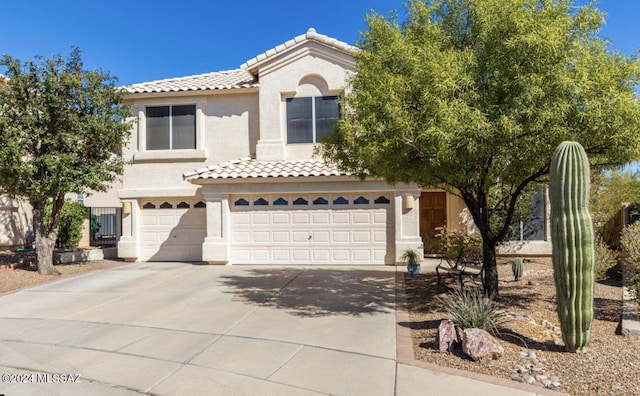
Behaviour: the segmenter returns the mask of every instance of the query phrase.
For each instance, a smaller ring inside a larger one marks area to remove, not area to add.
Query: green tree
[[[0,92],[0,187],[5,193],[28,200],[32,206],[38,268],[39,274],[57,274],[52,258],[66,192],[86,193],[90,190],[103,191],[123,170],[121,151],[129,136],[129,126],[123,121],[131,113],[121,102],[123,92],[115,85],[116,79],[107,72],[84,70],[79,49],[74,48],[65,60],[60,54],[46,59],[40,57],[25,63],[6,55],[0,61],[0,66],[6,67],[7,87]],[[51,204],[51,221],[45,221],[45,205]]]
[[[618,247],[620,242],[620,234],[622,231],[622,222],[621,209],[622,203],[628,202],[632,203],[640,200],[640,176],[629,171],[614,170],[610,172],[600,172],[592,175],[592,190],[590,200],[591,211],[595,230],[607,244],[612,247]]]
[[[427,1],[414,0],[407,4],[406,18],[401,22],[394,14],[389,19],[373,13],[367,16],[368,28],[360,39],[354,75],[349,82],[343,102],[343,117],[320,150],[325,159],[362,177],[381,177],[392,183],[401,182],[445,188],[464,200],[482,237],[485,291],[492,296],[498,295],[496,247],[508,234],[518,198],[532,183],[546,180],[552,155],[559,142],[567,140],[578,141],[586,148],[593,166],[621,164],[637,158],[640,150],[640,101],[635,91],[640,75],[640,59],[606,50],[607,43],[596,35],[604,20],[602,12],[590,5],[578,8],[569,0],[453,0]]]

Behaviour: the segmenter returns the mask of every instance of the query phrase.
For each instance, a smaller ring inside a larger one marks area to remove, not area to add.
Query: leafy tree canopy
[[[29,200],[34,209],[34,224],[39,272],[56,273],[50,262],[57,231],[60,211],[64,202],[64,195],[69,192],[86,193],[90,190],[102,191],[124,170],[121,149],[128,139],[129,127],[123,120],[131,113],[121,102],[123,91],[115,87],[116,79],[106,72],[84,70],[79,49],[75,47],[66,59],[59,55],[48,58],[36,57],[36,61],[23,62],[6,55],[0,61],[0,65],[6,68],[5,88],[0,91],[0,188],[6,193]],[[51,222],[43,223],[43,210],[47,202],[52,202]]]
[[[635,91],[640,75],[640,59],[606,50],[607,42],[597,36],[604,19],[602,12],[590,5],[578,8],[569,0],[455,0],[425,1],[415,0],[408,3],[404,21],[372,14],[367,17],[368,28],[358,44],[362,51],[356,57],[356,72],[350,80],[343,103],[343,115],[334,134],[328,136],[321,150],[326,159],[363,177],[380,177],[392,182],[413,182],[423,186],[441,186],[462,197],[484,239],[485,287],[491,295],[496,295],[498,282],[494,247],[507,235],[519,195],[535,182],[545,181],[554,148],[564,140],[576,140],[585,147],[594,166],[622,164],[638,158],[640,150],[640,101]]]

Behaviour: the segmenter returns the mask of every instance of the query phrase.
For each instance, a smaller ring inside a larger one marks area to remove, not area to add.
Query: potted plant
[[[401,260],[406,264],[408,272],[413,276],[419,273],[421,269],[420,263],[422,259],[421,255],[416,250],[412,249],[406,249],[400,257]]]

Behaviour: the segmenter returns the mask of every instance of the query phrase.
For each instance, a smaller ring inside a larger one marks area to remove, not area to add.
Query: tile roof
[[[241,69],[226,71],[216,72],[184,77],[167,79],[130,85],[123,87],[130,93],[156,93],[169,92],[192,91],[215,90],[246,88],[257,87],[258,83],[255,77],[250,74],[247,70]]]
[[[248,157],[239,159],[220,164],[212,165],[183,175],[184,179],[189,180],[214,179],[236,179],[259,178],[325,176],[332,176],[351,175],[351,173],[339,171],[337,167],[326,164],[324,161],[315,159],[307,160],[263,161],[258,161]]]
[[[242,69],[251,69],[260,62],[272,56],[285,51],[292,47],[296,46],[301,43],[309,40],[317,42],[340,51],[349,53],[353,55],[360,50],[356,47],[330,37],[317,33],[314,28],[310,28],[305,34],[298,36],[263,53],[248,61],[241,66]]]
[[[285,51],[304,42],[314,41],[343,52],[354,54],[360,50],[358,48],[328,36],[316,33],[315,29],[310,28],[306,33],[273,48],[244,63],[239,69],[201,74],[197,75],[159,80],[128,85],[123,88],[130,94],[159,93],[193,91],[219,90],[259,87],[258,79],[249,71],[261,62],[275,55]]]

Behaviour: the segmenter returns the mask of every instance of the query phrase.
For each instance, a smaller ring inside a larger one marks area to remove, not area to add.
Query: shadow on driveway
[[[232,293],[241,301],[265,307],[270,307],[284,310],[293,315],[303,317],[317,317],[333,315],[342,315],[359,316],[393,312],[395,308],[395,272],[385,271],[350,269],[341,270],[333,269],[292,268],[274,269],[250,269],[241,275],[229,275],[221,277],[222,284],[230,288],[226,293]]]

